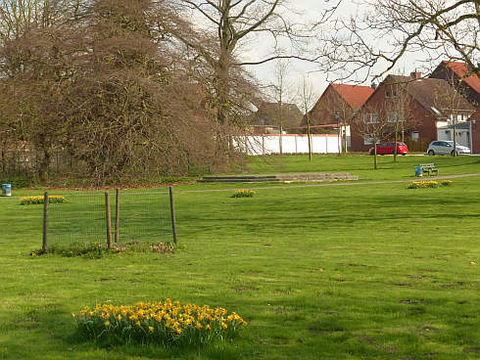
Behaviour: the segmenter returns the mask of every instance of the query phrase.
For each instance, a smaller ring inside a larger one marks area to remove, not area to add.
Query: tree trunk
[[[279,129],[279,151],[280,155],[283,155],[283,151],[282,136],[282,127],[280,124]]]
[[[374,142],[374,170],[377,170],[377,143],[375,139]]]
[[[53,154],[52,150],[49,148],[45,148],[47,149],[43,149],[43,157],[40,162],[39,165],[38,172],[39,178],[41,182],[46,182],[48,179],[48,172],[50,164]]]
[[[338,140],[341,140],[339,141],[338,142],[338,147],[339,153],[338,151],[338,156],[341,156],[342,154],[343,143],[342,130],[342,125],[341,127],[337,118],[338,136]],[[328,142],[328,139],[327,140]]]
[[[394,152],[394,162],[397,162],[398,148],[397,149],[398,135],[398,127],[397,125],[395,129]]]
[[[342,138],[343,138],[344,150],[345,154],[349,153],[348,152],[348,147],[347,130],[346,124],[343,128],[342,133],[343,131]]]
[[[5,175],[6,175],[6,158],[6,153],[4,149],[5,148],[2,148],[1,153],[1,162],[2,174]]]
[[[312,141],[312,137],[310,123],[309,119],[307,117],[307,129],[308,143],[309,161],[312,162],[313,160],[313,156]]]
[[[456,119],[454,119],[453,122],[453,149],[452,156],[456,157],[457,155],[456,147],[457,143],[456,132]],[[455,115],[454,115],[455,117],[457,116]]]

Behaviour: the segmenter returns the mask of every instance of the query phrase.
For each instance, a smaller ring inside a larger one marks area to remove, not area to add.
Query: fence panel
[[[301,134],[285,134],[280,137],[279,135],[263,135],[238,137],[234,139],[235,145],[239,151],[245,152],[249,155],[263,155],[276,154],[280,153],[280,140],[282,143],[282,153],[287,154],[303,154],[308,153],[308,136]],[[337,135],[327,135],[329,134],[320,135],[316,134],[312,136],[312,149],[314,153],[320,154],[339,153],[341,150],[341,138]]]
[[[63,194],[58,192],[51,192],[50,195],[62,195],[67,200],[63,203],[50,203],[49,210],[49,226],[48,237],[49,247],[55,246],[64,247],[96,243],[107,243],[107,235],[105,197],[105,192],[99,191]],[[172,240],[172,228],[170,216],[170,208],[168,190],[133,190],[131,191],[120,191],[119,202],[119,244],[135,243],[152,244],[163,242],[168,242]],[[112,236],[115,240],[116,225],[116,200],[115,191],[109,191],[112,228]]]
[[[49,216],[48,237],[49,247],[54,246],[64,247],[76,244],[83,244],[101,242],[106,242],[105,196],[103,192],[75,193],[64,194],[57,192],[49,192],[50,197],[56,195],[65,196],[65,203],[58,203],[50,202],[49,211]]]
[[[172,235],[170,213],[170,208],[168,190],[149,191],[133,190],[131,191],[122,191],[120,194],[120,227],[119,231],[120,243],[129,243],[136,242],[152,244],[161,242],[172,241]]]

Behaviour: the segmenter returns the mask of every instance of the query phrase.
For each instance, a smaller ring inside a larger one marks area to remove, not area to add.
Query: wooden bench
[[[435,168],[435,164],[433,163],[429,163],[425,164],[421,164],[418,166],[422,167],[422,172],[428,174],[428,176],[434,175],[434,174],[438,176],[439,174],[439,169],[437,168]]]

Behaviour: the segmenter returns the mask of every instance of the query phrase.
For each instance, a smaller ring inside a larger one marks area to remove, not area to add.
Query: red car
[[[395,143],[391,142],[391,143],[382,144],[378,144],[377,147],[377,154],[381,155],[390,154],[394,154],[395,148]],[[397,142],[397,154],[406,155],[408,152],[408,147],[405,143],[401,142]],[[369,154],[372,155],[374,154],[374,147],[369,148]]]

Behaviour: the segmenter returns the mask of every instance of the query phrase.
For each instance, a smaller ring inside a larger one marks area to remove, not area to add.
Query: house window
[[[450,130],[446,130],[445,133],[445,137],[447,141],[451,141],[451,134]]]
[[[376,114],[371,113],[363,115],[363,121],[365,124],[369,124],[378,123],[378,116]]]
[[[369,145],[373,144],[373,139],[372,139],[369,137],[364,137],[364,145]]]
[[[420,137],[420,135],[418,131],[413,131],[411,134],[412,141],[418,141]]]
[[[373,138],[366,136],[364,136],[364,145],[372,145],[374,143]],[[376,144],[377,143],[378,144],[381,142],[377,140]]]
[[[386,93],[385,97],[386,95],[386,98],[390,98],[391,96],[391,92],[387,90]]]
[[[397,93],[395,89],[392,89],[392,93],[391,97],[394,98],[397,96]]]
[[[387,116],[388,122],[390,122],[395,123],[399,121],[399,117],[397,113],[389,113]]]

